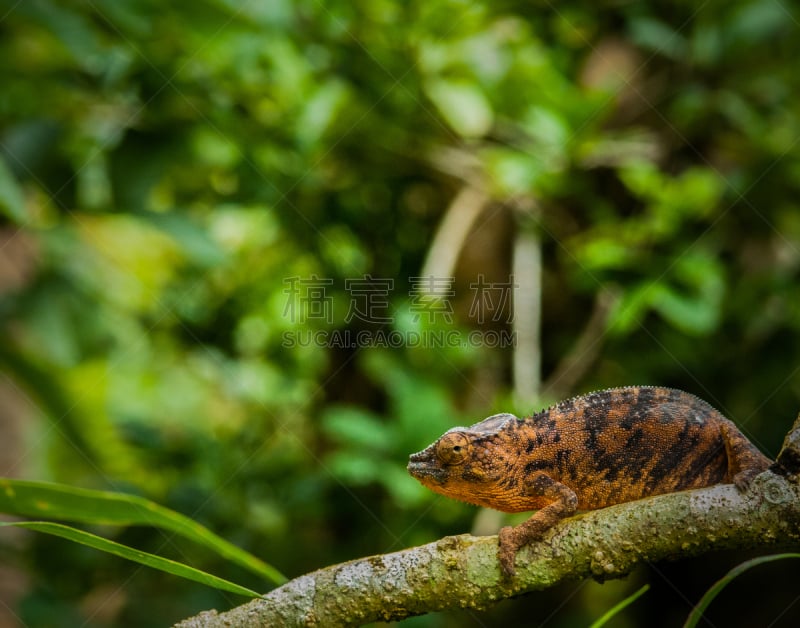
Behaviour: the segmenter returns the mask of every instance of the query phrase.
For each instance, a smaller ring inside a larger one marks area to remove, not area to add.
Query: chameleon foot
[[[516,575],[515,562],[516,553],[521,546],[515,532],[515,527],[507,526],[501,529],[498,536],[499,540],[498,556],[503,576],[509,578]]]

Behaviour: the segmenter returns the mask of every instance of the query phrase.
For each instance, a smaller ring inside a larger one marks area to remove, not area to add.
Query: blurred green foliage
[[[454,323],[435,321],[431,328],[470,330],[468,285],[480,272],[507,281],[514,230],[529,223],[511,209],[519,198],[534,199],[544,253],[542,349],[545,375],[552,372],[583,330],[599,293],[619,294],[595,342],[602,345],[574,392],[620,384],[655,383],[689,389],[723,409],[772,456],[800,403],[800,293],[797,289],[800,266],[800,120],[798,8],[780,0],[633,3],[410,1],[154,2],[150,0],[0,0],[0,364],[4,372],[0,419],[23,436],[19,450],[2,452],[3,473],[143,495],[192,517],[292,576],[340,560],[387,551],[469,529],[474,510],[429,494],[404,473],[407,456],[453,425],[473,422],[497,410],[530,412],[509,402],[511,350],[476,347],[329,347],[311,343],[286,348],[284,334],[369,328],[349,313],[348,278],[392,278],[388,329],[404,332],[426,328],[410,314],[410,278],[418,275],[446,207],[466,181],[483,186],[492,199],[458,259]],[[26,625],[157,625],[238,601],[50,539],[27,537],[0,545],[1,561],[19,568],[23,582],[8,605]],[[485,619],[586,625],[603,612],[589,594],[563,589],[542,595],[538,608],[507,603]],[[235,568],[156,532],[129,528],[116,539],[149,551],[163,551],[248,586],[260,586]],[[302,317],[292,311],[289,278],[325,278],[331,317]],[[654,590],[617,618],[648,612],[650,625],[674,625],[687,615]],[[779,587],[748,608],[733,603],[736,621],[782,603]],[[700,591],[720,574],[704,562],[704,582],[673,571],[677,586]],[[465,614],[409,620],[409,625],[460,625]]]

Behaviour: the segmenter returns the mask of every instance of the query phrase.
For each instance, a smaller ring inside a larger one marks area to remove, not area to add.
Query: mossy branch
[[[358,625],[378,620],[391,620],[452,608],[486,609],[503,599],[531,591],[549,588],[563,581],[593,577],[599,580],[623,577],[642,562],[700,555],[715,550],[737,548],[763,548],[800,544],[800,487],[797,482],[797,469],[776,465],[756,478],[747,494],[740,493],[732,484],[665,495],[602,509],[569,519],[554,528],[539,542],[520,551],[517,560],[517,576],[510,580],[502,578],[497,558],[497,537],[452,536],[433,543],[393,553],[354,560],[298,577],[263,597],[223,613],[208,611],[178,623],[178,627],[327,626]],[[778,461],[800,460],[800,417],[786,440]]]

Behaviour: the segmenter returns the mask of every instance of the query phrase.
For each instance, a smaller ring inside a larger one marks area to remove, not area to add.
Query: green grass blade
[[[768,562],[790,558],[800,558],[800,553],[785,553],[758,557],[744,562],[730,570],[725,576],[718,581],[706,592],[687,618],[684,628],[693,628],[697,625],[703,614],[713,600],[721,591],[729,583],[744,572],[755,566]]]
[[[616,615],[632,603],[647,591],[649,590],[650,586],[648,583],[641,587],[641,588],[618,603],[591,624],[590,628],[599,628],[605,624]]]
[[[0,522],[1,527],[12,526],[30,529],[70,540],[138,563],[153,568],[216,588],[249,597],[259,597],[259,593],[184,564],[161,557],[129,547],[72,527],[55,523],[34,521],[36,522]]]
[[[0,478],[0,512],[17,515],[95,524],[126,525],[147,525],[171,531],[211,549],[223,557],[257,574],[276,585],[283,584],[287,579],[275,568],[215,534],[200,524],[185,516],[139,496],[85,489],[50,483]]]

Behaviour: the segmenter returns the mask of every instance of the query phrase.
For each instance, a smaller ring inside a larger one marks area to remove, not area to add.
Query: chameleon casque
[[[511,414],[497,414],[471,426],[452,428],[427,448],[410,456],[408,472],[425,486],[448,497],[510,513],[538,510],[530,519],[515,527],[503,527],[499,534],[499,560],[506,575],[514,575],[514,560],[518,549],[542,536],[544,532],[577,510],[593,510],[654,495],[733,482],[740,491],[746,490],[754,477],[768,468],[771,462],[730,421],[703,400],[683,391],[660,387],[634,386],[604,390],[569,399],[522,420]]]

